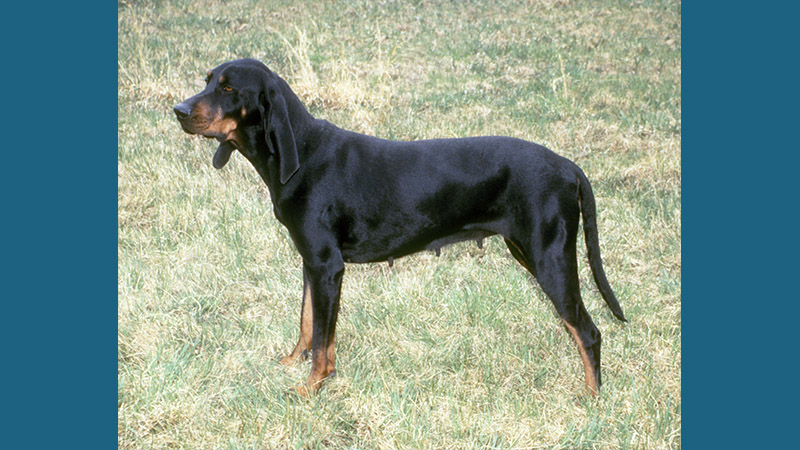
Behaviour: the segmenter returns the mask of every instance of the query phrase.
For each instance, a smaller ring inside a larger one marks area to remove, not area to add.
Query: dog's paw
[[[299,362],[303,362],[307,360],[310,352],[306,350],[298,354],[292,353],[284,357],[279,360],[279,364],[286,366],[290,366],[295,364]]]

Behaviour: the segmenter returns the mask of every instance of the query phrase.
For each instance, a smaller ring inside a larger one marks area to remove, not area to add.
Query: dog
[[[205,89],[173,108],[184,132],[219,140],[212,166],[221,170],[235,150],[242,154],[253,166],[268,187],[276,219],[285,226],[303,261],[303,289],[299,340],[291,353],[280,361],[287,366],[312,354],[310,377],[296,389],[303,397],[317,392],[325,379],[335,375],[335,333],[345,263],[385,262],[424,250],[438,251],[443,246],[465,240],[481,241],[488,236],[502,235],[512,256],[537,280],[577,344],[583,365],[587,393],[596,396],[601,385],[600,358],[601,334],[590,317],[581,298],[577,266],[576,241],[581,215],[589,264],[600,293],[616,318],[627,321],[606,277],[600,255],[594,195],[584,172],[573,162],[540,145],[511,137],[479,137],[402,141],[391,141],[338,128],[328,121],[314,118],[284,80],[253,58],[223,63],[207,73]]]

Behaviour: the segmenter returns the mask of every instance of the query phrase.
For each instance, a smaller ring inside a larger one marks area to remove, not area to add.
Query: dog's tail
[[[611,288],[604,271],[600,254],[599,239],[596,218],[596,208],[594,195],[589,182],[586,176],[581,169],[576,166],[578,175],[579,189],[579,198],[583,220],[583,226],[588,255],[589,264],[596,284],[602,296],[611,310],[615,317],[624,322],[627,322],[620,305]]]

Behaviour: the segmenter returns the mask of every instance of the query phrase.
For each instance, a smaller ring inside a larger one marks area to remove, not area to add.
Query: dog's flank
[[[354,263],[387,261],[427,249],[439,254],[441,247],[458,241],[475,240],[480,248],[487,236],[501,235],[513,257],[536,278],[578,345],[584,367],[586,390],[595,395],[601,386],[600,363],[601,334],[586,311],[579,288],[576,245],[581,216],[590,266],[597,286],[613,314],[622,321],[626,320],[603,270],[598,237],[595,200],[587,177],[574,163],[537,144],[508,137],[481,137],[403,142],[391,141],[344,130],[311,116],[286,83],[257,60],[247,59],[225,63],[209,72],[206,89],[173,108],[184,131],[219,140],[220,144],[213,158],[214,167],[222,169],[235,149],[251,162],[268,187],[277,219],[286,227],[303,260],[304,283],[299,340],[294,350],[281,361],[288,365],[312,352],[311,375],[297,392],[306,395],[319,389],[323,380],[335,373],[335,333],[345,261]]]

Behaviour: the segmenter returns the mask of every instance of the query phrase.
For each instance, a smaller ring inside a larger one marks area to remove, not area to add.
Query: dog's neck
[[[279,206],[281,199],[290,198],[297,187],[291,180],[285,185],[280,183],[278,166],[275,157],[271,156],[263,126],[260,121],[241,130],[242,140],[241,144],[247,148],[241,153],[246,157],[262,179],[267,184],[271,199],[275,207],[275,214],[279,221],[284,222]],[[315,149],[320,146],[320,137],[327,135],[323,130],[328,127],[335,127],[327,121],[315,118],[307,109],[303,103],[284,80],[280,79],[277,84],[286,104],[287,112],[291,119],[291,124],[300,163],[300,170],[303,170],[304,162],[310,159]]]

